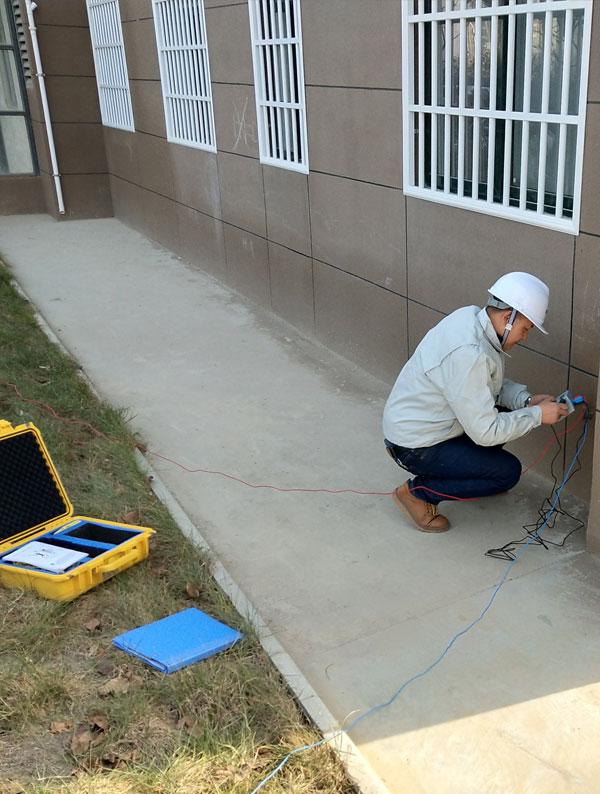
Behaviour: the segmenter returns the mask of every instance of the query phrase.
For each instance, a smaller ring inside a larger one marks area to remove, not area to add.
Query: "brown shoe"
[[[411,493],[408,483],[404,483],[395,490],[393,494],[393,498],[395,502],[406,514],[412,522],[420,531],[430,533],[440,533],[449,530],[451,526],[449,520],[438,512],[437,506],[425,501],[419,499]]]

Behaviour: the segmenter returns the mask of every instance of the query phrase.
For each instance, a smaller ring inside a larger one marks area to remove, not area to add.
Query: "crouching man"
[[[546,335],[543,325],[548,305],[549,289],[541,280],[528,273],[512,272],[500,277],[491,288],[487,307],[468,306],[459,309],[443,319],[425,336],[398,376],[384,409],[383,428],[387,451],[397,464],[416,476],[394,491],[394,500],[418,529],[425,532],[444,532],[450,528],[449,520],[438,512],[438,503],[448,499],[490,496],[510,490],[519,480],[522,468],[519,460],[503,448],[504,444],[522,437],[541,424],[553,424],[567,414],[567,407],[546,394],[532,395],[526,386],[503,378],[506,352],[526,339],[534,326]]]

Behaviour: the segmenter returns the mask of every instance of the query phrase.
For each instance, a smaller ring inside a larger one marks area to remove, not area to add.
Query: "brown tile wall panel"
[[[136,184],[139,180],[139,173],[136,144],[137,136],[129,132],[108,127],[103,127],[103,131],[107,160],[108,171],[112,174]]]
[[[174,187],[171,163],[171,145],[165,139],[142,133],[135,133],[135,139],[136,155],[138,167],[138,183],[148,190],[170,198],[174,198]]]
[[[225,246],[227,263],[227,279],[229,284],[240,293],[254,300],[263,306],[270,307],[271,302],[267,243],[264,239],[232,226],[225,224],[224,229]]]
[[[526,270],[543,279],[550,287],[550,303],[545,327],[550,331],[548,336],[532,332],[527,343],[528,347],[563,361],[568,362],[571,312],[572,267],[574,242],[572,236],[431,202],[407,198],[407,241],[409,297],[432,308],[449,313],[460,306],[470,304],[483,305],[487,299],[487,290],[501,274],[515,270]]]
[[[101,123],[99,102],[95,77],[91,76],[67,76],[48,76],[45,81],[51,115],[53,123],[72,122]]]
[[[255,99],[253,86],[225,84],[213,84],[212,89],[217,147],[219,151],[224,151],[258,158],[259,154]]]
[[[111,192],[113,203],[114,215],[124,223],[139,231],[144,231],[144,222],[142,202],[142,195],[145,191],[138,186],[119,177],[111,175],[110,180]]]
[[[586,500],[590,499],[593,459],[595,422],[590,420],[584,445],[580,452],[579,459],[582,469],[574,475],[565,488],[569,492],[582,499]],[[573,395],[583,394],[588,401],[591,418],[597,416],[596,412],[597,406],[598,378],[571,368],[569,374],[569,388]],[[568,468],[578,448],[578,440],[583,428],[583,421],[564,438],[565,446],[566,467]],[[583,409],[577,406],[576,412],[567,418],[567,422],[561,422],[561,431],[573,427]]]
[[[174,185],[175,199],[180,203],[217,218],[221,218],[221,204],[217,157],[214,153],[186,146],[175,144],[170,144],[170,151]]]
[[[365,181],[402,188],[402,103],[400,91],[387,91],[321,87],[307,87],[306,93],[308,128],[308,149],[311,170],[346,176]]]
[[[320,0],[302,0],[302,22],[304,47],[305,77],[307,84],[399,88],[401,81],[401,3],[396,0]]]
[[[592,13],[592,20],[591,43],[589,68],[588,91],[588,101],[600,102],[600,19],[597,13]]]
[[[211,78],[213,82],[236,83],[243,83],[252,86],[254,82],[252,61],[249,16],[247,3],[237,5],[213,7],[206,7],[205,13],[210,61]]]
[[[600,352],[600,271],[598,265],[600,261],[600,239],[582,234],[576,240],[575,277],[574,283],[571,364],[594,375],[598,375]]]
[[[12,177],[3,175],[0,179],[0,215],[29,214],[42,213],[46,211],[46,204],[40,176],[22,177]]]
[[[401,191],[323,174],[311,173],[309,177],[310,206],[313,250],[313,257],[374,282],[406,296],[405,237],[404,198]]]
[[[38,25],[38,38],[45,75],[50,76],[95,76],[89,28],[83,27],[73,27],[49,25]]]
[[[585,146],[584,151],[580,227],[581,231],[600,235],[600,203],[598,199],[598,184],[600,184],[600,105],[594,104],[588,104],[587,108]],[[595,14],[597,18],[600,14]]]
[[[111,194],[108,174],[69,174],[62,177],[61,182],[65,208],[65,215],[59,217],[63,219],[86,219],[108,217],[113,215]],[[52,206],[56,205],[56,198]]]
[[[61,174],[88,173],[107,173],[107,163],[104,145],[103,128],[98,124],[52,123],[57,158]]]
[[[327,265],[314,261],[315,307],[316,335],[321,342],[356,363],[391,385],[407,358],[406,333],[406,299]]]
[[[534,393],[543,393],[557,395],[567,388],[568,374],[568,367],[545,356],[526,349],[521,346],[511,349],[510,358],[505,361],[505,377],[517,383],[523,383]],[[529,434],[506,447],[521,460],[524,470],[538,457],[549,442],[553,441],[554,437],[550,428],[545,426],[535,429]],[[535,471],[540,475],[549,477],[551,462],[558,447],[552,448],[535,467]],[[562,453],[554,464],[554,470],[558,475],[562,475],[563,458]]]
[[[122,26],[129,80],[160,80],[159,66],[154,23],[153,19],[144,19],[139,21],[123,22]]]
[[[260,236],[266,236],[265,204],[262,168],[258,161],[253,159],[221,152],[218,156],[219,179],[220,183],[223,219],[229,223],[240,227]]]
[[[35,12],[35,20],[36,26],[52,25],[88,27],[88,19],[85,2],[80,2],[80,0],[37,0],[37,8]]]
[[[130,80],[130,88],[133,112],[136,131],[147,133],[156,136],[166,138],[166,126],[164,108],[160,81],[151,80]]]
[[[308,190],[308,177],[304,174],[276,167],[264,166],[263,171],[265,194],[267,233],[268,239],[306,255],[311,255],[311,241]]]
[[[120,10],[122,22],[136,20],[153,19],[152,8],[152,4],[151,0],[126,0],[126,2],[120,2]]]
[[[179,252],[179,238],[178,219],[176,207],[176,203],[172,200],[149,190],[143,190],[140,194],[140,201],[144,227],[143,231],[146,236],[173,252]]]
[[[223,281],[226,281],[226,263],[224,243],[223,223],[219,220],[215,219],[188,207],[177,204],[176,208],[179,233],[179,247],[178,252],[182,259],[192,265],[210,273]]]
[[[273,311],[299,329],[310,334],[315,333],[312,260],[307,257],[270,242],[268,243],[269,254],[272,306]]]
[[[412,356],[416,348],[428,331],[436,325],[445,315],[442,313],[408,300],[408,355]]]

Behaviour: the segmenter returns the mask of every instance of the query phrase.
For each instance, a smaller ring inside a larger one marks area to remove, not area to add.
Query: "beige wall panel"
[[[152,4],[151,0],[125,0],[125,2],[120,2],[120,10],[122,22],[147,19],[152,17]]]
[[[587,436],[579,457],[583,469],[576,473],[566,487],[569,492],[584,500],[590,500],[591,483],[593,463],[594,440],[595,422],[590,421],[588,425]],[[569,376],[569,389],[573,395],[581,394],[587,399],[591,417],[596,417],[598,382],[598,378],[575,370],[571,368]],[[577,449],[579,437],[583,428],[583,421],[564,438],[566,453],[566,467],[568,468]],[[567,419],[566,428],[572,428],[582,412],[582,407],[577,406],[575,413]]]
[[[218,156],[218,163],[223,219],[232,224],[264,237],[266,233],[265,203],[262,168],[258,161],[253,159],[221,152]]]
[[[133,112],[136,131],[147,133],[159,137],[167,138],[166,126],[163,100],[160,81],[151,80],[130,80],[130,88]]]
[[[407,356],[406,339],[406,299],[327,265],[314,261],[316,337],[326,345],[390,384],[394,381]]]
[[[160,80],[159,67],[154,24],[153,19],[144,19],[139,21],[123,22],[122,26],[129,80]]]
[[[244,85],[220,84],[212,84],[216,137],[218,150],[259,158],[258,137],[255,98],[253,87]]]
[[[308,190],[308,179],[307,175],[281,168],[264,166],[263,171],[266,211],[267,233],[268,239],[306,255],[311,255],[311,241]]]
[[[170,153],[174,185],[175,199],[180,203],[214,217],[221,218],[221,205],[219,179],[216,154],[195,148],[176,144],[170,144]]]
[[[104,146],[103,130],[101,125],[94,123],[90,124],[80,123],[53,123],[52,127],[53,131],[58,163],[61,174],[86,173],[107,173],[107,163]]]
[[[102,127],[103,131],[107,157],[108,171],[112,174],[133,183],[137,183],[139,179],[139,174],[136,144],[137,136],[133,133],[109,127]]]
[[[15,177],[3,176],[0,180],[0,215],[8,215],[42,213],[46,212],[46,204],[40,176],[24,177]]]
[[[38,37],[44,70],[46,76],[59,75],[95,76],[91,44],[90,33],[88,27],[69,27],[54,25],[39,25],[38,30]]]
[[[401,80],[401,2],[396,0],[302,0],[302,20],[304,47],[305,77],[307,84],[399,88]]]
[[[88,27],[88,17],[84,0],[37,0],[37,8],[35,12],[35,17],[36,26],[53,25],[76,26]]]
[[[266,307],[270,307],[271,302],[267,244],[266,240],[242,230],[226,224],[224,228],[225,245],[227,264],[227,279],[229,284],[239,292]]]
[[[585,146],[584,151],[580,230],[588,233],[600,234],[600,203],[598,199],[598,186],[600,182],[600,105],[588,104],[587,109]],[[594,17],[600,17],[600,13],[596,13]]]
[[[408,355],[412,356],[416,348],[428,331],[436,325],[445,315],[442,313],[408,300]]]
[[[315,330],[314,315],[313,281],[312,260],[307,257],[270,242],[268,243],[270,270],[272,306],[273,311],[305,333],[314,334]]]
[[[365,181],[402,188],[402,96],[400,91],[365,90],[346,88],[306,87],[308,130],[308,149],[311,170],[346,176]]]
[[[61,183],[65,207],[65,215],[59,217],[63,220],[109,217],[113,215],[112,201],[108,174],[69,174],[61,177]],[[52,207],[56,206],[56,196],[52,200]]]
[[[594,375],[598,374],[600,350],[600,238],[581,235],[576,240],[575,276],[573,300],[573,320],[572,331],[571,364]]]
[[[179,252],[179,233],[177,211],[177,204],[172,200],[149,190],[144,190],[139,194],[144,226],[144,234],[172,252]]]
[[[142,133],[135,133],[135,143],[138,168],[138,180],[140,185],[150,190],[169,198],[174,198],[174,192],[173,177],[171,165],[171,145],[164,139]]]
[[[223,222],[188,207],[176,205],[179,233],[179,247],[178,252],[182,259],[192,265],[210,273],[223,281],[226,281],[226,261],[224,243]]]
[[[94,76],[47,76],[46,85],[52,123],[71,122],[101,123],[101,119],[96,80]]]
[[[213,82],[242,83],[253,85],[254,81],[252,64],[249,16],[247,3],[238,5],[222,6],[211,8],[206,6],[205,13],[210,61],[211,78]]]
[[[405,201],[402,193],[398,190],[312,172],[309,177],[309,187],[313,253],[315,258],[367,279],[401,294],[406,294],[405,239]]]
[[[449,313],[460,306],[470,304],[483,305],[487,299],[487,290],[501,274],[514,270],[526,270],[546,281],[550,289],[550,305],[545,326],[550,332],[549,337],[532,331],[527,343],[528,347],[563,361],[568,362],[571,313],[572,270],[574,238],[569,235],[422,200],[407,198],[407,243],[410,298],[436,309]]]

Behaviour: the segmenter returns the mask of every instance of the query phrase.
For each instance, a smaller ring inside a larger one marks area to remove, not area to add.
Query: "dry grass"
[[[140,523],[157,529],[149,559],[70,603],[47,601],[30,592],[0,589],[0,794],[53,794],[60,791],[70,794],[185,794],[189,792],[250,792],[293,748],[320,740],[248,627],[212,580],[209,563],[183,537],[135,464],[125,414],[97,401],[77,374],[77,366],[50,343],[34,322],[28,306],[12,289],[7,273],[0,269],[0,379],[16,384],[25,396],[51,405],[62,416],[83,419],[107,435],[127,439],[121,443],[102,440],[83,427],[59,422],[41,407],[23,401],[10,389],[0,384],[0,417],[17,424],[30,420],[39,427],[77,513],[120,521],[128,511],[137,510]],[[238,647],[168,676],[115,649],[111,642],[115,635],[193,605],[248,635]],[[353,790],[340,763],[327,746],[295,756],[263,790],[269,792],[340,794]],[[89,630],[91,617],[100,625]]]

